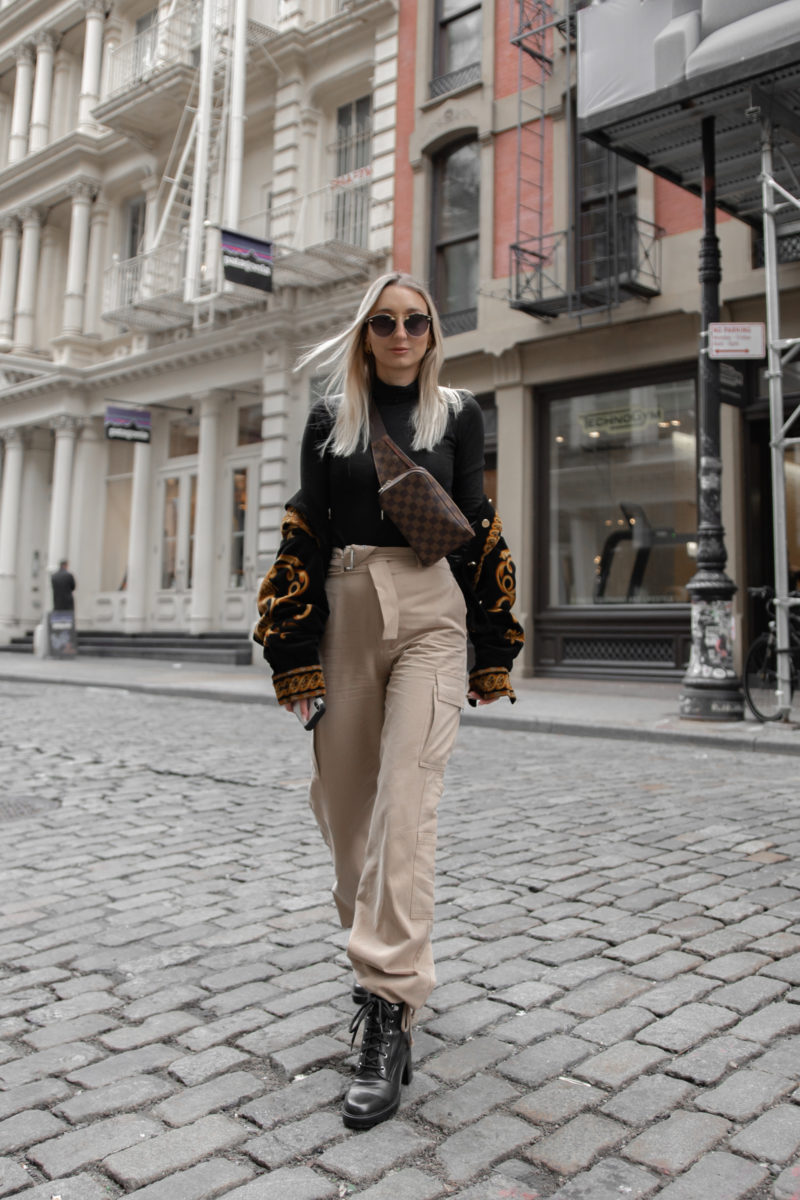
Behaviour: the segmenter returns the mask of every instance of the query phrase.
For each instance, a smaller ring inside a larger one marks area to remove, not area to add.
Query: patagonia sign
[[[223,228],[220,232],[224,277],[226,281],[258,289],[265,292],[272,292],[273,243],[249,237]]]
[[[151,412],[146,409],[134,409],[117,406],[108,405],[105,410],[104,423],[106,439],[133,442],[149,443],[151,439]]]

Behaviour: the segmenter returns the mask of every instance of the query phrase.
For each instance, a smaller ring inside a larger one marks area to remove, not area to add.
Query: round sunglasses
[[[366,319],[366,324],[370,325],[374,334],[380,338],[386,338],[394,334],[397,324],[397,319],[389,314],[377,314]],[[415,338],[423,336],[428,332],[431,322],[431,318],[428,314],[420,313],[413,313],[403,319],[403,326],[408,335]]]

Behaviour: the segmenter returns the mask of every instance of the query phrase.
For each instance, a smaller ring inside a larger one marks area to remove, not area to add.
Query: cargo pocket
[[[410,911],[410,919],[432,921],[434,914],[434,891],[435,859],[437,836],[437,811],[443,785],[443,775],[437,772],[427,776],[424,788],[414,856]]]
[[[443,772],[457,735],[460,713],[465,703],[465,680],[462,676],[437,672],[431,700],[430,721],[420,754],[419,765],[424,768]]]

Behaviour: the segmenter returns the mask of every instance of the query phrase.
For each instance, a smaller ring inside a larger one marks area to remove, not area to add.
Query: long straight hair
[[[383,291],[390,285],[408,288],[420,296],[431,319],[429,345],[418,369],[419,400],[412,419],[414,433],[412,449],[431,450],[445,434],[449,413],[460,409],[463,400],[456,390],[439,386],[438,379],[443,360],[442,331],[435,305],[427,289],[410,275],[395,272],[380,276],[368,288],[353,319],[341,332],[319,344],[299,359],[296,370],[314,362],[328,372],[324,397],[335,418],[332,430],[325,446],[333,455],[346,456],[369,446],[369,402],[374,379],[374,365],[365,351],[365,322]]]

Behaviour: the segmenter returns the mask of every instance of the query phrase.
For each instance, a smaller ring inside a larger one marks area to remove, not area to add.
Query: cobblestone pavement
[[[315,1200],[352,1196],[367,1200],[606,1200],[658,1196],[665,1200],[800,1200],[800,810],[793,759],[754,753],[464,728],[450,771],[441,816],[436,943],[439,983],[415,1030],[415,1076],[396,1119],[363,1134],[344,1130],[338,1108],[352,1065],[348,1035],[350,977],[330,898],[328,857],[306,805],[308,740],[296,724],[271,707],[1,682],[0,803],[0,1195],[36,1200],[211,1200]]]

